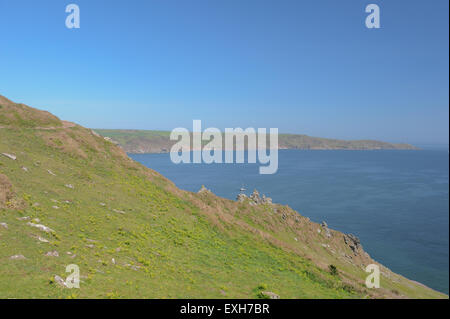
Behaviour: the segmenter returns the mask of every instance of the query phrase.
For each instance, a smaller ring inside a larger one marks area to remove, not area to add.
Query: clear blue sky
[[[0,93],[13,100],[48,110],[60,117],[92,128],[127,128],[171,130],[176,127],[192,128],[192,119],[202,119],[204,126],[223,128],[228,127],[278,127],[280,132],[303,133],[315,136],[355,139],[369,138],[398,142],[425,143],[448,143],[449,123],[449,82],[448,1],[324,0],[152,0],[148,1],[124,0],[42,0],[38,1],[0,0]],[[65,27],[65,6],[70,3],[78,4],[81,11],[81,29],[71,31]],[[376,2],[381,8],[381,29],[366,29],[365,24],[365,5]]]

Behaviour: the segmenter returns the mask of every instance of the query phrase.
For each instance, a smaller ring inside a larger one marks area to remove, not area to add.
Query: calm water
[[[346,233],[356,234],[361,239],[364,249],[376,260],[398,273],[448,294],[449,290],[449,157],[447,150],[404,151],[316,151],[280,150],[279,155],[279,171],[274,175],[258,175],[258,164],[172,164],[169,154],[153,154],[131,155],[134,159],[159,172],[176,183],[179,188],[196,192],[203,184],[219,196],[234,199],[243,184],[248,190],[247,194],[255,188],[278,203],[287,204],[315,222],[326,221],[330,227]]]

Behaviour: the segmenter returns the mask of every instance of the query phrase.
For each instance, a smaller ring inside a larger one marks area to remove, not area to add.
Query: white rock
[[[266,292],[261,292],[261,294],[269,298],[270,299],[280,299],[280,296],[272,292],[268,292],[268,291]]]
[[[7,153],[3,153],[1,154],[13,160],[16,160],[17,158],[15,155]]]
[[[42,237],[38,236],[38,240],[41,242],[45,243],[49,243],[50,242],[46,239]]]
[[[49,233],[53,233],[55,231],[50,228],[44,225],[40,224],[36,224],[29,222],[26,224],[29,225],[29,226],[37,228],[45,232]]]
[[[50,170],[48,168],[47,171],[50,175],[56,176],[57,175]]]
[[[23,255],[19,254],[18,255],[14,255],[9,258],[12,260],[22,260],[26,259]]]
[[[8,229],[8,225],[7,224],[2,222],[1,224],[0,222],[0,226],[4,227],[2,228]]]
[[[49,251],[51,252],[47,252],[45,255],[45,256],[52,257],[59,257],[59,253],[56,251]]]
[[[54,277],[56,283],[61,286],[64,287],[68,288],[67,287],[67,284],[66,283],[60,276],[56,275]]]

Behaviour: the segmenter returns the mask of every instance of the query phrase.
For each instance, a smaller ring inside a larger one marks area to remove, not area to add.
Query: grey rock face
[[[352,234],[348,234],[344,235],[344,241],[351,249],[355,255],[358,255],[359,251],[362,247],[360,243],[360,242],[359,238]]]
[[[239,202],[244,202],[246,198],[247,199],[248,198],[245,194],[241,193],[237,195],[236,201]]]
[[[328,227],[327,223],[324,221],[322,221],[321,225],[325,232],[326,237],[331,238],[332,236],[331,232]]]

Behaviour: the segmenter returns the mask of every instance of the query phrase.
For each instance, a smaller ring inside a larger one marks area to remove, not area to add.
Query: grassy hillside
[[[369,150],[390,149],[413,150],[418,148],[408,144],[395,144],[370,140],[356,140],[350,141],[312,137],[306,135],[290,134],[279,134],[279,139],[278,141],[280,149],[294,149],[317,150],[335,150],[339,149],[348,150]],[[96,129],[94,130],[103,136],[111,138],[115,141],[128,153],[155,153],[168,152],[177,141],[170,141],[170,132],[166,131],[138,130],[118,130]],[[208,143],[205,140],[203,144]]]
[[[268,203],[256,204],[249,199],[236,202],[217,197],[208,191],[193,193],[179,190],[165,177],[129,159],[122,149],[88,129],[56,118],[12,102],[0,96],[0,251],[0,298],[257,298],[267,296],[262,292],[272,292],[283,298],[440,298],[446,296],[396,274],[382,266],[381,289],[367,289],[364,284],[366,265],[375,262],[350,237],[312,222],[286,206]],[[65,269],[68,264],[78,264],[81,272],[81,289],[69,289],[62,287],[55,276],[66,277]]]

